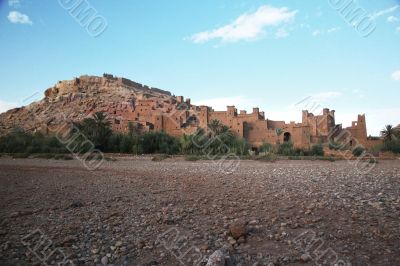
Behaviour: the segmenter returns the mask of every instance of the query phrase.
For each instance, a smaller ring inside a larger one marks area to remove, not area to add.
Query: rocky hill
[[[97,111],[109,110],[113,108],[117,109],[119,104],[140,99],[152,98],[167,99],[175,98],[170,92],[159,89],[146,86],[132,81],[128,79],[116,77],[105,73],[102,77],[85,75],[71,80],[60,81],[52,87],[46,90],[44,94],[44,98],[27,106],[12,109],[4,113],[0,114],[0,135],[4,135],[17,127],[33,132],[47,129],[49,127],[54,126],[73,121],[79,121]]]

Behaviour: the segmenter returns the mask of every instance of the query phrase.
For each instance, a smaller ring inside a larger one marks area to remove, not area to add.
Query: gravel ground
[[[345,161],[279,161],[275,162],[241,161],[237,169],[229,173],[220,173],[218,164],[211,161],[188,162],[178,158],[155,162],[147,157],[122,157],[115,161],[105,162],[99,170],[87,171],[78,160],[64,161],[37,159],[18,159],[0,158],[0,265],[40,265],[67,262],[76,265],[205,265],[211,254],[216,261],[208,265],[238,265],[328,265],[336,261],[337,265],[400,265],[400,160],[380,161],[369,173],[359,173],[352,163]]]

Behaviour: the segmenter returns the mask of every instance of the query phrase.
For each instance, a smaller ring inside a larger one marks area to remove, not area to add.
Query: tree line
[[[140,154],[180,154],[201,156],[231,154],[240,156],[249,155],[251,147],[245,139],[237,137],[228,127],[217,120],[210,121],[207,131],[200,129],[191,135],[184,135],[178,138],[169,135],[161,131],[154,131],[141,133],[137,125],[129,122],[127,133],[112,132],[111,123],[103,112],[97,112],[93,116],[73,125],[70,134],[75,134],[84,137],[74,139],[75,145],[71,146],[78,147],[82,153],[91,146],[104,152],[115,153]],[[26,132],[17,128],[10,133],[0,138],[0,153],[51,153],[58,154],[70,152],[70,147],[65,147],[56,136]],[[293,143],[289,142],[275,144],[265,143],[257,150],[263,154],[270,153],[287,156],[324,156],[323,144],[313,145],[309,150],[294,148]],[[400,153],[400,130],[389,125],[384,128],[381,133],[384,140],[380,150]]]
[[[209,126],[211,132],[207,132],[200,128],[194,135],[184,135],[179,138],[173,137],[162,131],[154,131],[141,133],[138,127],[132,123],[128,123],[128,133],[114,132],[112,130],[111,123],[103,112],[97,112],[93,116],[78,123],[74,123],[69,138],[74,139],[74,143],[68,147],[74,147],[74,152],[84,152],[92,147],[101,150],[102,152],[117,153],[142,154],[166,154],[211,155],[231,153],[239,155],[243,155],[247,154],[250,147],[245,140],[237,137],[227,127],[216,120],[212,121]],[[0,153],[67,153],[71,151],[63,145],[56,136],[46,135],[39,132],[35,133],[26,132],[16,127],[13,131],[4,136],[0,137]],[[79,136],[75,139],[73,135]]]

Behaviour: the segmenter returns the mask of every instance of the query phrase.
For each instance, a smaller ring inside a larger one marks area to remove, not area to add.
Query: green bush
[[[241,156],[247,155],[250,149],[250,145],[244,139],[236,137],[227,127],[223,125],[217,120],[213,120],[209,126],[213,133],[206,133],[203,129],[199,129],[197,132],[192,135],[183,135],[180,139],[180,145],[182,154],[195,155],[205,155],[215,157],[213,156],[218,155],[235,154]]]
[[[132,153],[137,154],[139,150],[137,147],[139,144],[139,138],[137,135],[133,134],[129,134],[115,133],[110,136],[107,142],[107,147],[105,150],[106,152],[123,153]]]
[[[395,153],[400,153],[400,140],[398,139],[394,139],[389,141],[384,141],[384,142],[381,149],[383,151],[387,151]]]
[[[358,146],[356,147],[352,150],[352,154],[357,157],[361,156],[365,151],[365,148]]]
[[[264,143],[260,146],[259,151],[260,152],[264,153],[268,153],[273,151],[273,145],[269,143],[265,142],[262,142]]]
[[[180,144],[178,139],[168,135],[164,132],[147,132],[141,136],[139,141],[141,148],[145,154],[159,153],[170,154],[175,154],[179,153],[180,149]]]
[[[10,133],[4,136],[0,137],[0,152],[5,153],[26,153],[30,154],[45,153],[66,153],[67,151],[65,147],[60,143],[56,137],[52,136],[44,135],[40,133],[31,133],[25,132],[21,130],[15,130]]]
[[[97,112],[92,116],[94,117],[86,118],[81,122],[75,124],[75,131],[79,131],[84,137],[81,141],[86,141],[86,138],[92,142],[95,147],[103,151],[107,150],[107,145],[109,140],[112,135],[111,123],[108,118],[106,114],[101,112]]]
[[[295,148],[293,154],[293,155],[298,156],[310,156],[311,154],[310,155],[310,150],[306,150],[301,148]]]
[[[231,146],[231,153],[235,153],[237,155],[241,156],[248,155],[248,153],[251,147],[250,146],[245,139],[241,138],[236,138],[232,141]]]
[[[121,141],[123,136],[122,134],[114,134],[108,139],[107,146],[107,152],[111,152],[118,153],[120,152],[121,145]]]
[[[324,156],[324,150],[322,145],[320,144],[316,144],[311,147],[311,155],[316,156]]]
[[[284,143],[279,145],[278,147],[278,151],[277,153],[281,155],[288,156],[294,155],[293,143],[289,141],[288,142],[284,142]]]

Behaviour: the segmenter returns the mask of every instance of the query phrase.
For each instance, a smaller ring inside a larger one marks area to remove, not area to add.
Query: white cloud
[[[8,5],[11,7],[17,8],[20,7],[20,1],[18,0],[8,0]]]
[[[315,37],[321,35],[327,34],[331,34],[339,31],[341,29],[338,27],[333,27],[326,30],[322,30],[318,29],[313,31],[312,34]]]
[[[2,113],[8,111],[10,109],[17,107],[18,104],[10,102],[7,102],[0,100],[0,113]]]
[[[251,40],[261,36],[265,33],[264,29],[268,26],[276,26],[283,23],[287,23],[293,20],[298,10],[292,11],[285,7],[277,8],[265,5],[258,8],[256,12],[250,14],[246,13],[240,16],[233,22],[227,25],[211,30],[198,33],[189,38],[195,43],[203,43],[215,39],[221,39],[222,42],[234,42],[242,40]]]
[[[329,29],[328,28],[327,33],[333,33],[338,31],[341,29],[338,27],[333,27]]]
[[[389,16],[387,19],[388,22],[393,23],[398,21],[398,18],[394,16]]]
[[[8,16],[8,20],[12,23],[14,23],[27,24],[32,25],[32,21],[30,20],[29,16],[28,16],[17,11],[11,11]]]
[[[313,36],[318,36],[322,34],[322,31],[320,30],[314,30],[312,33]]]
[[[289,34],[286,30],[281,28],[280,30],[279,28],[275,34],[275,38],[279,39],[281,38],[285,38],[289,36]]]
[[[400,81],[400,70],[398,70],[393,73],[392,74],[392,79],[396,81]]]
[[[370,14],[370,19],[373,20],[374,20],[384,15],[391,13],[395,11],[399,8],[399,5],[397,5],[392,7],[391,7],[387,9],[378,11],[374,13],[371,16]]]

